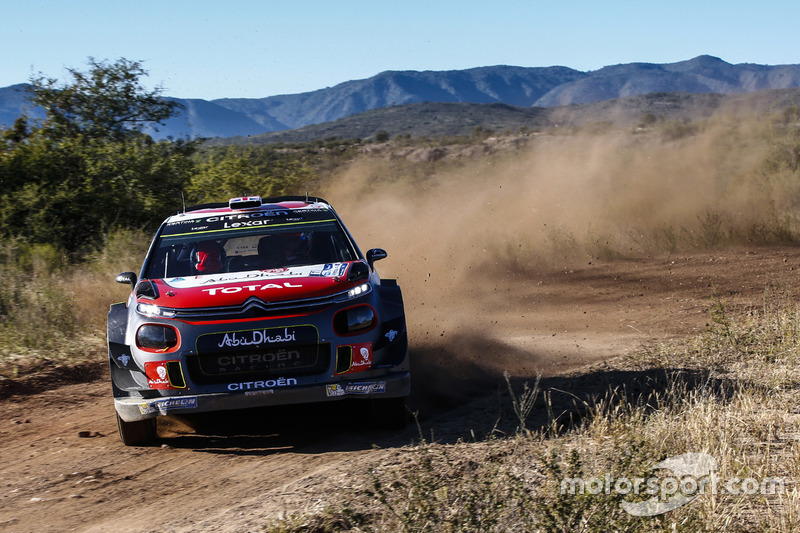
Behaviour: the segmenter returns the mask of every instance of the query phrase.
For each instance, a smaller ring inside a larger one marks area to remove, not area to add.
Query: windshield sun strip
[[[256,230],[256,229],[273,228],[277,228],[289,226],[296,226],[322,223],[329,222],[336,222],[336,219],[323,219],[325,220],[320,220],[297,222],[291,222],[276,224],[260,224],[251,228],[247,227],[223,228],[206,230],[195,232],[168,234],[161,234],[161,240],[170,239],[176,237],[180,237],[230,232],[231,231],[245,231],[249,229]]]

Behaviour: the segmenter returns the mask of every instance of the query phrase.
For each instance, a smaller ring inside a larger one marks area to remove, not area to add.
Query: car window
[[[257,226],[232,230],[202,231],[195,233],[181,233],[161,236],[147,261],[145,277],[153,279],[213,274],[223,272],[239,272],[353,261],[358,257],[348,238],[335,220],[297,224],[281,224],[273,227]]]

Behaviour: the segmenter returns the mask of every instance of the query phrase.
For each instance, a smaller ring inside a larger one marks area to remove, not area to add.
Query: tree
[[[82,135],[89,138],[122,140],[138,132],[148,123],[161,123],[177,113],[181,106],[178,102],[161,98],[162,89],[158,87],[151,91],[145,91],[139,79],[147,75],[140,62],[122,58],[111,64],[89,58],[90,71],[85,73],[74,69],[67,69],[72,78],[71,83],[62,84],[56,79],[39,76],[31,80],[32,103],[42,107],[47,115],[43,127],[56,137]]]
[[[10,130],[2,132],[0,148],[0,235],[24,238],[28,241],[53,244],[77,257],[101,241],[104,233],[116,226],[146,227],[155,225],[181,205],[181,196],[194,171],[193,157],[199,141],[155,141],[141,131],[148,122],[165,120],[176,113],[177,105],[160,99],[159,90],[145,91],[139,80],[146,74],[139,63],[122,59],[110,65],[90,59],[90,70],[86,73],[70,70],[73,81],[63,85],[52,79],[39,78],[32,81],[32,101],[46,109],[45,120],[38,124],[22,116]]]
[[[278,196],[291,193],[300,194],[304,186],[316,177],[316,173],[301,157],[287,153],[282,153],[267,147],[249,146],[244,147],[230,146],[206,151],[196,164],[196,171],[187,187],[187,197],[191,203],[199,203],[227,201],[230,197],[247,195]]]

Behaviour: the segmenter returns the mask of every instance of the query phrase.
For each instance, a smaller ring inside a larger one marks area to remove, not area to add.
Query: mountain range
[[[517,108],[549,108],[582,104],[655,93],[702,93],[735,94],[764,90],[800,87],[800,65],[730,64],[717,57],[703,55],[686,61],[665,64],[633,63],[608,66],[595,71],[584,72],[562,66],[542,67],[493,66],[451,71],[386,71],[367,79],[351,81],[310,92],[253,99],[227,98],[212,100],[172,98],[183,105],[183,112],[150,132],[156,138],[202,137],[213,138],[245,137],[327,123],[372,110],[427,103],[505,104]],[[0,127],[11,125],[27,105],[26,84],[0,88]]]

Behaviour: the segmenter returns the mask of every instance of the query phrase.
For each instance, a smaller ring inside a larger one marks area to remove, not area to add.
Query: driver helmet
[[[199,243],[193,257],[195,270],[202,274],[209,274],[219,272],[222,268],[222,253],[218,242],[213,241],[204,241]]]

